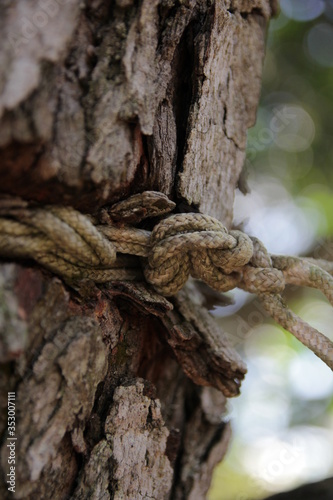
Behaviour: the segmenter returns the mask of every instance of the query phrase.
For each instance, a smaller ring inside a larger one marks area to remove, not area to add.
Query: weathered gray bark
[[[160,190],[172,198],[183,210],[192,207],[231,224],[233,195],[244,161],[247,128],[253,124],[259,95],[266,26],[274,8],[272,0],[191,0],[182,2],[155,0],[86,0],[0,0],[0,31],[2,35],[0,58],[0,191],[43,203],[68,204],[88,213],[142,190]],[[168,337],[168,323],[163,320],[169,305],[164,299],[132,286],[96,287],[90,283],[77,292],[31,263],[2,263],[1,268],[0,350],[1,362],[1,433],[6,440],[7,416],[7,391],[16,391],[16,493],[12,495],[3,483],[0,498],[96,498],[182,498],[198,500],[205,497],[213,468],[226,451],[230,429],[221,419],[226,399],[218,390],[194,384],[215,385],[206,373],[201,380],[188,369],[191,380],[184,374],[173,353],[175,340]],[[205,350],[208,341],[197,336],[184,351]],[[6,480],[8,451],[5,440],[1,450],[2,478]],[[180,322],[188,318],[175,310]]]

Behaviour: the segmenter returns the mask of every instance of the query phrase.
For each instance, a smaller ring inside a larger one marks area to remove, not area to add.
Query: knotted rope
[[[113,280],[133,280],[142,279],[142,273],[137,261],[129,256],[141,257],[144,277],[158,292],[165,296],[174,295],[182,288],[190,275],[205,282],[214,289],[224,292],[239,287],[258,296],[269,315],[295,336],[333,369],[333,345],[331,341],[292,312],[285,304],[281,295],[287,283],[320,289],[333,306],[333,262],[311,259],[270,255],[260,241],[236,230],[228,231],[218,220],[203,214],[178,214],[169,216],[157,224],[152,232],[111,222],[115,219],[133,220],[133,215],[126,213],[126,208],[134,209],[137,200],[140,205],[140,219],[172,210],[174,204],[158,193],[154,195],[148,192],[121,202],[102,217],[102,222],[68,207],[47,206],[43,208],[33,208],[24,203],[19,205],[4,203],[0,206],[0,256],[7,258],[30,258],[68,281],[90,279],[99,284]],[[142,200],[148,201],[146,207]]]

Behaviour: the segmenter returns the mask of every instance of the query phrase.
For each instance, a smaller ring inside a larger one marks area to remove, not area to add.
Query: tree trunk
[[[179,211],[199,211],[214,216],[230,228],[234,193],[244,162],[247,128],[253,125],[259,96],[266,25],[275,8],[270,0],[191,0],[179,2],[171,0],[39,0],[1,0],[0,28],[3,38],[0,56],[0,101],[1,193],[44,204],[69,205],[89,215],[134,193],[150,190],[160,191],[176,202]],[[88,283],[75,289],[32,262],[2,262],[0,277],[1,308],[0,317],[2,473],[1,498],[84,499],[205,498],[213,468],[225,454],[230,434],[229,425],[221,420],[226,401],[211,363],[214,322],[206,313],[199,327],[187,291],[168,301],[142,284],[119,282],[103,286]],[[8,392],[15,393],[16,441],[7,432]],[[191,300],[203,301],[200,292],[193,287]],[[10,444],[15,452],[14,469],[10,469]],[[15,480],[15,494],[10,489],[10,471]],[[185,324],[194,331],[187,338]]]

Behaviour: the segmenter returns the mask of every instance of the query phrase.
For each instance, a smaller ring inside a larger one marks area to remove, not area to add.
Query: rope
[[[311,287],[320,290],[333,306],[333,263],[327,261],[286,256],[269,255],[263,244],[257,239],[235,230],[228,231],[219,221],[207,215],[190,213],[171,215],[157,223],[151,232],[121,223],[113,220],[136,221],[166,213],[174,209],[174,203],[160,193],[146,192],[119,203],[108,211],[103,210],[99,221],[68,207],[46,206],[42,208],[29,207],[25,202],[15,204],[6,199],[0,201],[0,257],[12,259],[18,258],[31,259],[70,282],[89,278],[98,284],[114,280],[139,280],[144,278],[163,296],[174,295],[182,288],[190,276],[202,280],[214,289],[223,292],[239,287],[258,296],[269,315],[298,339],[333,369],[333,343],[327,338],[296,315],[287,307],[281,296],[286,284]],[[142,271],[137,260],[128,256],[139,256],[142,261]]]

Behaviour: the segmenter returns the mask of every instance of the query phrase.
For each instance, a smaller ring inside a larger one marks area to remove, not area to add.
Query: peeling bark
[[[233,198],[244,160],[247,128],[253,124],[259,95],[266,25],[277,6],[270,0],[189,0],[185,2],[154,0],[85,0],[2,0],[0,22],[3,41],[0,53],[0,192],[40,203],[68,204],[89,214],[140,191],[153,189],[167,194],[181,210],[201,210],[231,226]],[[114,283],[104,287],[86,283],[73,289],[31,263],[2,263],[0,267],[0,350],[1,374],[0,415],[2,484],[0,498],[12,498],[5,482],[8,468],[6,443],[7,391],[16,391],[16,499],[114,498],[205,499],[214,465],[224,457],[230,434],[229,425],[221,421],[226,401],[218,381],[229,368],[220,361],[224,343],[207,312],[198,319],[185,291],[170,302],[142,284]]]

